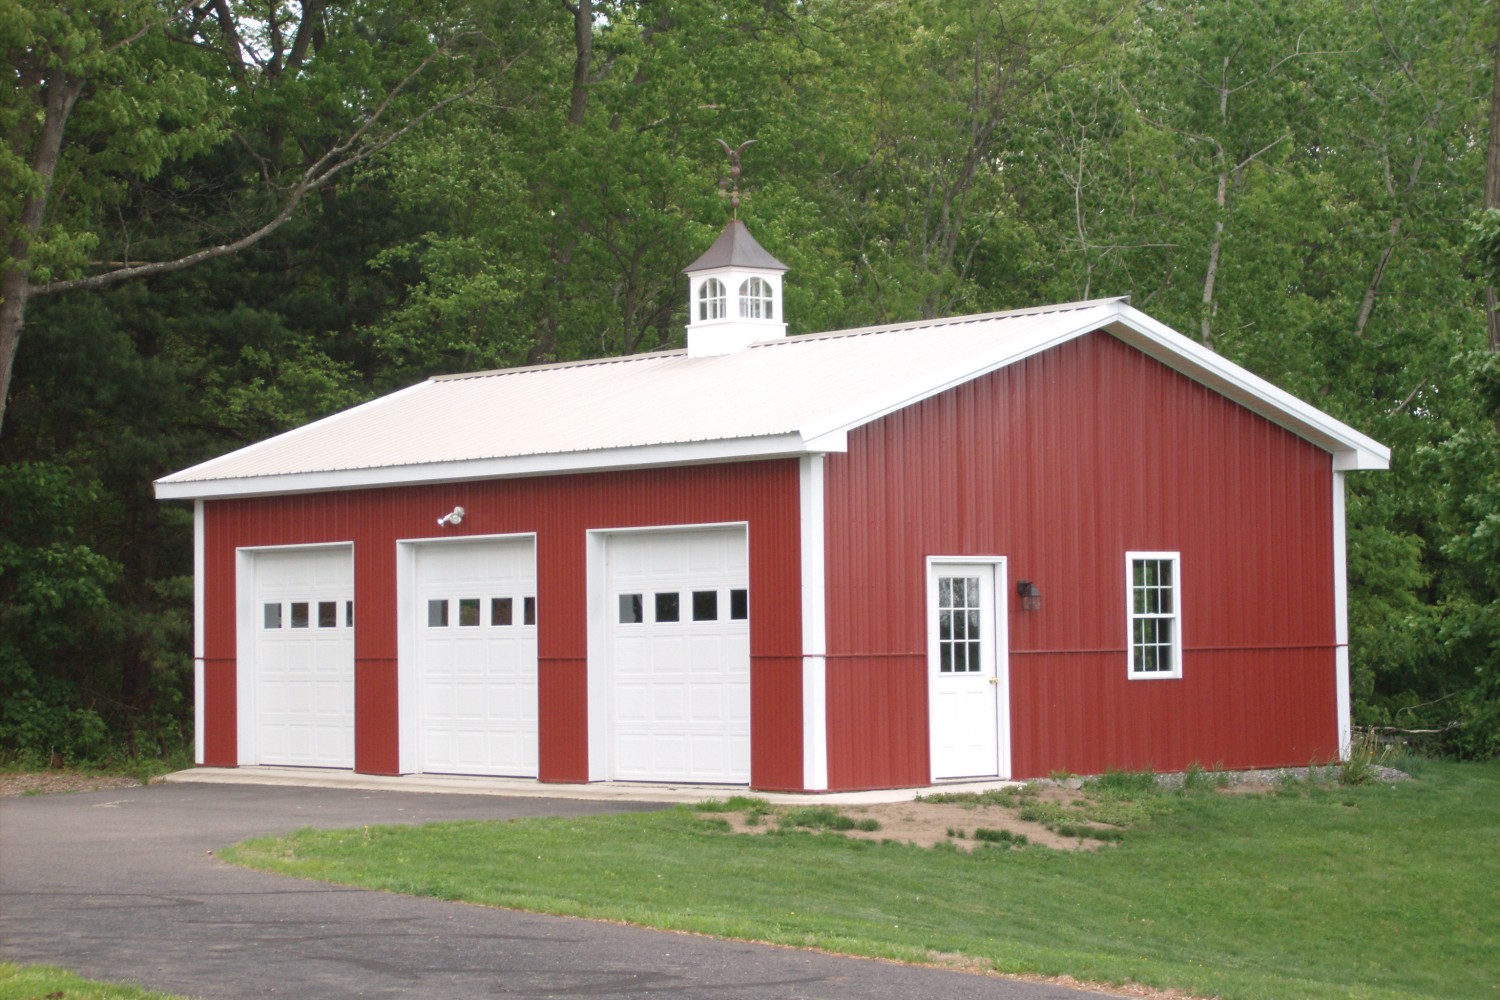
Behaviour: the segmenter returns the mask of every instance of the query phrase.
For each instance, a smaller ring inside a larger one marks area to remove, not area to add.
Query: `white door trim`
[[[258,763],[257,730],[256,667],[256,596],[255,557],[260,554],[288,553],[295,551],[330,550],[348,550],[351,563],[351,589],[356,575],[353,570],[354,542],[341,542],[237,547],[235,572],[236,640],[236,723],[237,763],[241,766],[253,766]]]
[[[427,546],[451,546],[482,542],[530,540],[534,559],[538,559],[536,532],[522,532],[505,534],[468,535],[446,538],[396,539],[397,615],[398,771],[403,774],[417,773],[420,765],[421,746],[420,680],[418,666],[416,579],[417,549]]]
[[[956,555],[952,556],[927,556],[925,563],[925,600],[923,609],[926,625],[927,647],[924,665],[929,703],[928,718],[929,730],[932,724],[933,663],[937,657],[938,632],[933,611],[937,606],[937,570],[939,566],[962,565],[992,568],[994,576],[993,610],[996,677],[996,699],[995,716],[997,756],[995,777],[1008,778],[1011,773],[1010,683],[1008,629],[1008,591],[1007,558],[1003,556]],[[929,752],[931,757],[932,736],[929,732]],[[929,768],[929,779],[934,778]]]
[[[587,641],[586,648],[586,669],[588,725],[588,781],[608,781],[613,769],[612,750],[610,687],[610,633],[612,622],[608,598],[608,542],[613,537],[657,533],[741,529],[745,532],[747,556],[751,550],[750,527],[748,521],[727,521],[629,527],[587,529],[585,533]],[[755,598],[752,587],[751,597],[752,617]]]

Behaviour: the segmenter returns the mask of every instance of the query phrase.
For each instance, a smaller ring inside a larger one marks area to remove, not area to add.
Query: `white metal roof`
[[[1387,468],[1387,448],[1158,323],[1120,298],[794,337],[760,343],[736,354],[691,359],[682,351],[435,378],[157,480],[157,496],[164,499],[259,495],[782,456],[843,450],[849,429],[1080,335],[1103,329],[1332,453],[1339,469]]]

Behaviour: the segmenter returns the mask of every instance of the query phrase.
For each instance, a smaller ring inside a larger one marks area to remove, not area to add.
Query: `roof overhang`
[[[773,436],[641,446],[559,454],[548,454],[384,467],[295,473],[270,476],[188,480],[163,479],[154,483],[156,499],[204,499],[243,498],[427,484],[653,468],[796,457],[810,452],[801,434],[793,433]]]
[[[1057,313],[1057,320],[1027,337],[1007,340],[992,353],[968,359],[966,363],[903,394],[883,400],[875,407],[836,415],[803,431],[808,451],[843,451],[850,430],[953,388],[1097,330],[1103,330],[1181,374],[1208,387],[1331,454],[1335,471],[1378,470],[1390,468],[1389,448],[1182,335],[1130,305],[1124,298],[1089,303],[1087,308]]]
[[[214,476],[217,459],[158,480],[154,486],[159,499],[202,499],[267,496],[357,489],[771,459],[847,450],[851,430],[1014,363],[1098,330],[1109,334],[1177,372],[1205,386],[1331,454],[1334,471],[1387,469],[1390,462],[1390,449],[1164,325],[1118,298],[1073,304],[1053,312],[1021,311],[1043,321],[1030,323],[1017,335],[999,338],[982,349],[953,356],[945,366],[932,367],[839,409],[804,415],[799,426],[730,438],[629,445],[518,455],[260,475]],[[244,455],[302,435],[422,387],[415,386],[243,450]],[[873,332],[931,325],[917,322],[899,327],[871,328]],[[864,333],[856,329],[832,335],[841,337]]]
[[[1335,471],[1384,470],[1390,467],[1390,449],[1382,444],[1180,334],[1146,314],[1122,302],[1119,316],[1106,327],[1110,333],[1155,359],[1332,454]]]

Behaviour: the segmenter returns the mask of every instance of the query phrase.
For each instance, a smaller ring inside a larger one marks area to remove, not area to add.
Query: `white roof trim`
[[[1391,449],[1182,335],[1137,309],[1121,302],[1117,320],[1106,327],[1112,334],[1157,360],[1246,407],[1266,419],[1334,454],[1336,471],[1389,469]]]
[[[631,447],[565,454],[551,454],[373,468],[178,482],[158,480],[155,485],[157,499],[252,497],[385,487],[440,482],[445,483],[599,471],[618,471],[658,467],[795,457],[808,453],[801,435],[790,434],[770,437]]]

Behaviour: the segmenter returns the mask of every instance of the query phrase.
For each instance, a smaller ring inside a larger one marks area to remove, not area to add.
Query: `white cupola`
[[[683,272],[689,276],[690,314],[686,329],[688,356],[703,357],[736,353],[755,342],[786,337],[782,306],[782,275],[789,269],[764,249],[749,232],[744,223],[736,219],[730,222],[711,247]]]

